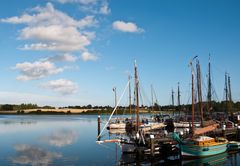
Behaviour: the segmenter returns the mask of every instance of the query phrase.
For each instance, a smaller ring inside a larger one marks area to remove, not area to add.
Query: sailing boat
[[[197,158],[201,157],[205,157],[219,154],[225,152],[227,149],[228,140],[224,138],[214,138],[206,136],[200,135],[205,133],[206,132],[214,130],[217,127],[213,125],[211,126],[203,127],[203,116],[202,111],[201,114],[201,124],[202,128],[198,130],[194,130],[194,69],[192,63],[192,61],[198,56],[195,56],[190,62],[191,70],[192,74],[192,137],[182,141],[176,133],[173,134],[173,139],[174,139],[179,142],[182,157],[197,157]],[[200,69],[199,67],[198,70]],[[199,82],[199,77],[198,80]]]
[[[135,152],[137,147],[142,146],[144,150],[145,148],[146,150],[146,144],[144,136],[144,133],[151,130],[156,129],[162,128],[165,126],[162,122],[156,123],[150,123],[150,126],[143,126],[141,122],[140,123],[139,110],[139,82],[137,68],[136,61],[134,67],[135,88],[135,114],[135,119],[129,119],[130,121],[130,126],[133,130],[132,129],[132,133],[127,133],[130,134],[129,138],[125,137],[126,138],[122,137],[117,139],[113,139],[101,141],[97,141],[97,143],[101,144],[102,143],[111,143],[115,142],[116,143],[121,147],[122,151],[122,153],[131,153]],[[100,137],[108,124],[109,126],[109,123],[113,115],[117,108],[117,107],[121,100],[127,88],[130,83],[130,81],[128,81],[128,83],[124,90],[124,91],[117,104],[109,118],[109,119],[98,136],[97,138],[101,138]],[[131,111],[131,102],[130,103],[130,113]],[[130,90],[129,89],[129,94],[131,94]],[[131,101],[131,96],[130,98],[129,96],[130,100]]]
[[[125,131],[125,130],[127,127],[127,122],[128,124],[131,120],[131,116],[130,118],[119,118],[111,119],[111,121],[109,121],[108,128],[111,132],[111,130],[115,130],[115,131],[119,130],[119,132],[121,132]],[[131,87],[130,85],[131,77],[129,74],[128,80],[129,96],[129,105],[130,117],[132,113],[131,112]],[[116,88],[114,89],[115,95],[115,108],[116,106]]]

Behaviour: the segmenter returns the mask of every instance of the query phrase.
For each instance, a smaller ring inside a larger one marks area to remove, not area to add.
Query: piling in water
[[[98,115],[98,141],[100,141],[100,131],[101,129],[100,124],[101,122],[100,115]]]

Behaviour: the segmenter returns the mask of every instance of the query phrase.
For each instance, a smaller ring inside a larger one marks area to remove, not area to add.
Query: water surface
[[[170,165],[192,165],[212,165],[235,166],[240,165],[240,153],[225,153],[212,157],[198,160],[179,162],[175,162],[151,161],[143,159],[136,159],[136,156],[132,155],[122,155],[119,147],[115,143],[101,145],[96,144],[97,128],[97,115],[71,115],[67,116],[59,115],[60,116],[53,115],[49,116],[49,115],[18,116],[12,115],[6,116],[0,115],[0,166],[17,165],[22,165],[45,166],[52,165],[63,166],[67,165],[72,166],[83,166],[88,165],[92,166],[97,165],[105,165],[103,166],[112,165],[157,165],[161,164]],[[104,133],[105,138],[109,138],[108,132]],[[107,116],[105,116],[102,121],[106,121]]]

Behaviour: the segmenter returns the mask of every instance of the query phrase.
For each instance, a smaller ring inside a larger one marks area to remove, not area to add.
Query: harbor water
[[[50,165],[64,166],[68,165],[75,166],[83,165],[81,166],[108,165],[112,166],[117,165],[157,165],[161,164],[165,165],[210,165],[235,166],[240,165],[240,152],[224,153],[219,155],[197,160],[180,161],[176,159],[171,158],[167,161],[157,160],[153,160],[149,161],[148,159],[138,158],[134,155],[122,155],[120,147],[116,143],[100,144],[96,144],[97,132],[97,115],[71,115],[65,116],[61,115],[34,115],[30,116],[0,115],[0,166],[19,165],[47,166]],[[111,137],[106,131],[104,134],[105,138]],[[103,123],[108,118],[103,116],[102,119]]]

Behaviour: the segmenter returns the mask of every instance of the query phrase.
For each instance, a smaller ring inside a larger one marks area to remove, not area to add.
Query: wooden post
[[[99,137],[101,128],[100,126],[101,120],[100,119],[100,115],[98,115],[98,141],[100,141],[100,135]]]
[[[154,135],[150,135],[151,151],[151,156],[154,157],[155,155],[155,148],[154,139]]]

